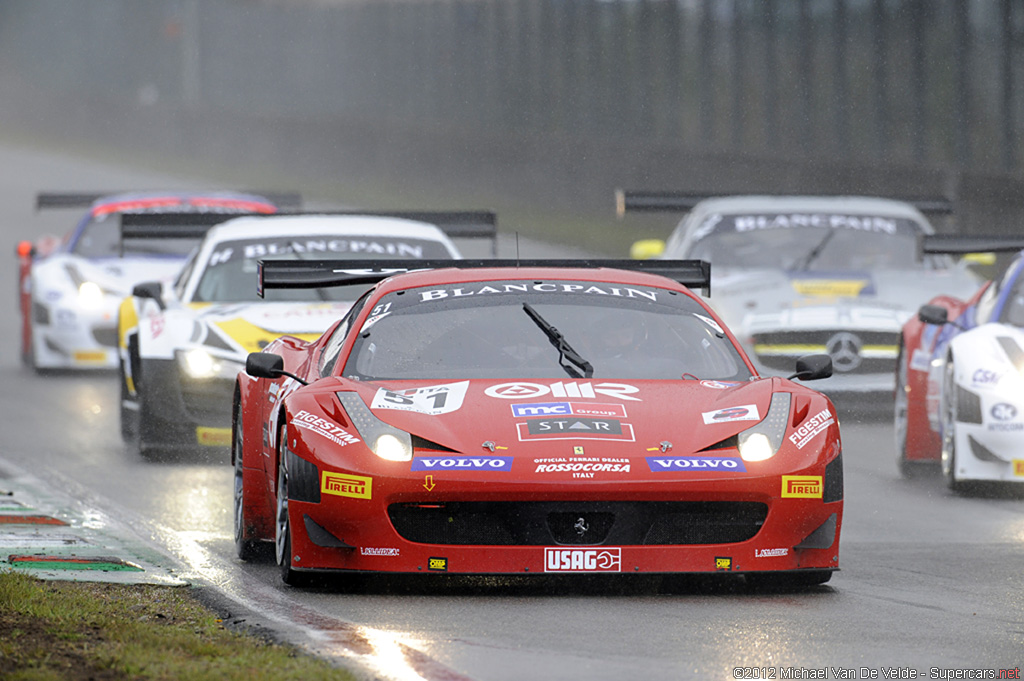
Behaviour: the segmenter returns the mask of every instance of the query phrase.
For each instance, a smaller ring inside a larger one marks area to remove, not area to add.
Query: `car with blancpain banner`
[[[116,369],[118,362],[116,327],[119,304],[137,282],[175,275],[211,223],[210,218],[222,220],[232,215],[253,213],[266,214],[277,212],[281,207],[297,207],[299,195],[284,193],[258,194],[239,192],[183,190],[110,193],[42,192],[36,195],[36,211],[73,210],[85,212],[62,239],[50,234],[33,241],[25,240],[18,243],[19,305],[21,316],[21,355],[23,363],[38,371]],[[121,224],[124,220],[148,221],[150,233],[162,228],[159,238],[135,237]],[[170,213],[180,216],[174,224],[157,225],[159,216]]]
[[[262,542],[272,542],[284,582],[302,585],[313,576],[364,573],[479,575],[699,574],[742,575],[750,582],[803,587],[825,583],[838,567],[843,507],[842,448],[837,414],[829,398],[799,382],[828,377],[832,359],[820,354],[795,360],[789,377],[761,377],[721,318],[691,288],[706,289],[711,268],[701,261],[568,260],[465,260],[446,262],[262,262],[260,281],[265,294],[279,287],[374,284],[316,341],[285,336],[247,357],[246,371],[238,375],[233,408],[234,532],[239,557],[257,559]]]
[[[495,215],[487,212],[407,212],[374,214],[364,211],[247,216],[231,219],[212,228],[172,283],[142,282],[121,304],[118,327],[120,353],[121,429],[124,441],[148,458],[164,458],[200,449],[214,456],[225,455],[231,439],[230,412],[235,375],[243,368],[247,353],[261,349],[283,334],[312,341],[343,315],[365,287],[304,288],[276,290],[262,298],[257,295],[257,263],[260,259],[317,260],[324,258],[446,259],[462,257],[453,238],[485,238],[495,243]]]
[[[922,247],[927,252],[955,254],[1013,251],[1014,255],[1003,271],[967,297],[937,296],[921,307],[917,316],[904,324],[897,374],[894,427],[899,468],[905,477],[938,466],[948,487],[957,491],[993,484],[1024,484],[1024,326],[1024,243],[1020,236],[938,236],[926,238]]]
[[[834,375],[819,388],[841,402],[862,407],[890,404],[901,328],[930,297],[942,293],[960,297],[970,296],[981,282],[968,261],[954,259],[947,254],[920,254],[919,239],[936,231],[925,215],[949,215],[952,205],[942,200],[912,202],[872,197],[758,195],[705,197],[669,192],[621,192],[617,194],[618,212],[685,212],[667,241],[647,239],[634,243],[631,255],[637,258],[697,258],[709,261],[715,269],[712,304],[740,339],[761,373],[778,374],[788,372],[795,358],[808,353],[828,353],[833,359]]]

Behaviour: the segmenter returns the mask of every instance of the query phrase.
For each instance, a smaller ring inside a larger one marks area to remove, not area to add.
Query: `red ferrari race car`
[[[710,265],[700,261],[388,261],[261,261],[259,283],[266,288],[377,282],[318,340],[308,343],[285,335],[247,358],[246,371],[238,375],[233,407],[234,525],[238,554],[253,559],[262,541],[273,541],[284,582],[303,583],[315,572],[368,571],[396,573],[523,574],[736,572],[772,585],[805,586],[827,582],[837,567],[843,504],[842,450],[837,414],[829,398],[790,379],[820,379],[832,374],[827,354],[797,359],[792,377],[759,377],[731,332],[691,288],[708,288]]]

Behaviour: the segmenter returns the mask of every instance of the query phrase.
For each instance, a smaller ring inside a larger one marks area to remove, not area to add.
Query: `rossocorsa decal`
[[[503,399],[527,399],[541,397],[549,394],[556,398],[595,398],[599,394],[624,400],[635,401],[640,401],[640,398],[630,396],[640,391],[637,387],[628,384],[612,383],[597,383],[557,382],[545,385],[531,382],[510,382],[488,387],[485,391],[487,396]]]
[[[442,299],[475,296],[484,296],[531,293],[550,293],[573,294],[645,299],[657,303],[659,293],[656,289],[627,287],[611,284],[606,284],[563,282],[492,282],[481,284],[465,284],[458,286],[418,291],[420,302],[428,302]]]
[[[421,387],[395,391],[382,388],[377,391],[371,404],[371,409],[390,409],[417,412],[432,415],[437,415],[452,412],[461,408],[469,384],[468,380],[455,383]]]

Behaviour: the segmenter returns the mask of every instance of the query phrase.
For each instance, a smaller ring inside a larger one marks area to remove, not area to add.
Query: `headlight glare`
[[[100,286],[94,282],[88,281],[84,281],[79,285],[78,292],[78,302],[83,308],[90,309],[98,308],[103,303],[104,293]]]
[[[381,458],[392,461],[410,461],[412,457],[411,444],[407,436],[404,440],[392,433],[385,433],[378,437],[373,447],[374,453]]]
[[[202,348],[195,348],[185,351],[177,351],[176,355],[179,366],[186,376],[193,379],[210,379],[217,378],[234,379],[243,368],[241,363],[229,359],[216,357]]]
[[[739,452],[744,461],[761,461],[772,458],[781,446],[785,434],[790,411],[791,393],[774,393],[767,415],[756,425],[739,434]]]

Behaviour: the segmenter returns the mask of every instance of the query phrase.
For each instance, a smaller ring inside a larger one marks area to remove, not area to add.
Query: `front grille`
[[[112,348],[116,348],[118,344],[118,333],[116,325],[106,327],[97,327],[92,330],[92,336],[97,343],[102,346]]]
[[[182,378],[182,397],[186,413],[191,421],[198,423],[207,423],[218,422],[222,423],[227,427],[231,421],[232,395],[234,388],[234,382],[224,379],[194,380]]]
[[[857,374],[891,373],[895,372],[898,347],[898,333],[882,331],[852,331],[844,329],[825,329],[821,330],[767,332],[753,335],[752,341],[758,361],[767,368],[780,371],[793,371],[796,358],[809,354],[829,352],[833,358],[835,372]],[[859,350],[850,352],[855,345]]]
[[[722,544],[745,541],[755,537],[769,512],[766,504],[755,502],[589,502],[489,502],[403,503],[390,505],[387,512],[395,529],[406,540],[419,543],[449,545],[667,545]]]

